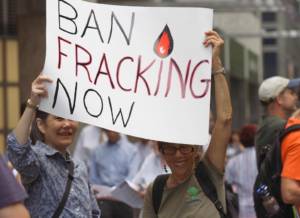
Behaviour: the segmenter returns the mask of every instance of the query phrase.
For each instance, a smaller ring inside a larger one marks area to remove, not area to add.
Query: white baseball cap
[[[292,80],[279,76],[274,76],[264,80],[260,86],[258,92],[260,101],[265,102],[267,102],[277,97],[285,88],[289,88],[293,89],[299,87],[300,85],[300,78],[296,79],[290,79]]]

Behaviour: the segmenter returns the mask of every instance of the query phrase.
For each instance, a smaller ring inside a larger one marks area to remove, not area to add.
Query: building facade
[[[16,124],[19,117],[19,107],[20,97],[20,75],[19,70],[20,66],[19,61],[19,50],[18,45],[16,21],[17,17],[17,0],[2,0],[0,3],[0,8],[1,12],[0,17],[0,106],[0,152],[4,150],[5,141],[5,137],[10,129],[12,129]]]

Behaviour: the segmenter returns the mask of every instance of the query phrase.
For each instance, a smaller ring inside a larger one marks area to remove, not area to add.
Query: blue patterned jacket
[[[22,182],[28,193],[29,198],[25,200],[25,204],[33,218],[43,218],[52,217],[60,202],[65,190],[68,174],[66,159],[60,152],[49,146],[39,141],[35,145],[31,145],[30,141],[23,145],[20,145],[17,141],[15,135],[12,133],[7,136],[7,147],[8,156],[10,160],[21,175]],[[69,218],[87,218],[92,217],[92,211],[100,213],[98,206],[89,186],[87,170],[83,163],[75,162],[74,175],[69,196],[62,213],[60,217]]]

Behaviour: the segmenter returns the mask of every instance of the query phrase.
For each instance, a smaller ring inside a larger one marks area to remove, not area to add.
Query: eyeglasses
[[[181,154],[186,155],[194,151],[194,147],[186,145],[162,145],[161,148],[161,152],[165,155],[175,155],[177,151],[178,150],[179,150]]]

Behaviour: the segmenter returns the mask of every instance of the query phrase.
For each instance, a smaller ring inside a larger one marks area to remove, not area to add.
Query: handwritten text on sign
[[[44,73],[51,77],[54,81],[49,87],[49,98],[42,102],[41,109],[53,114],[128,134],[149,139],[189,144],[206,144],[208,139],[208,121],[211,81],[210,77],[211,67],[211,49],[205,48],[202,43],[205,37],[204,33],[212,28],[212,10],[200,8],[156,8],[102,5],[78,0],[47,0],[47,49]]]

